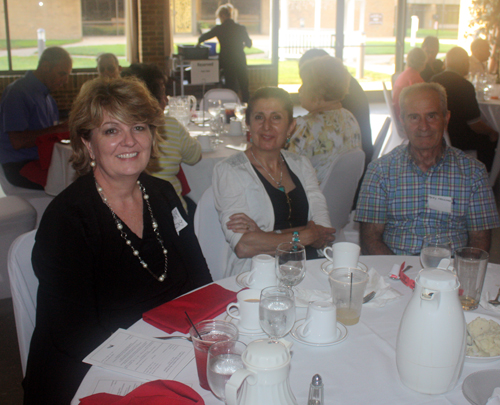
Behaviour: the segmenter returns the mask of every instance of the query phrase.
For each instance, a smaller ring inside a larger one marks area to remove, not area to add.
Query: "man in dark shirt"
[[[463,48],[455,47],[446,53],[445,65],[447,70],[432,77],[430,81],[440,83],[446,90],[448,101],[448,107],[451,115],[448,127],[448,132],[452,146],[464,150],[477,150],[477,159],[484,163],[488,171],[490,171],[495,153],[496,144],[498,133],[481,120],[480,111],[474,87],[469,81],[464,78],[469,72],[469,56]]]
[[[427,57],[426,64],[423,71],[419,73],[424,81],[429,82],[432,77],[433,76],[443,71],[443,64],[441,60],[435,59],[439,51],[439,38],[432,36],[425,37],[421,47],[425,53]]]
[[[250,48],[252,45],[252,41],[249,37],[245,27],[236,23],[231,17],[233,10],[231,4],[224,4],[217,9],[217,15],[222,23],[199,37],[198,44],[217,36],[220,46],[219,63],[224,75],[226,81],[225,87],[236,91],[241,90],[242,98],[242,102],[248,102],[249,98],[247,65],[244,50],[245,46]]]

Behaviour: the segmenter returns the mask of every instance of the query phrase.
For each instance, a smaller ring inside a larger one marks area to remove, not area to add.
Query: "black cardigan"
[[[119,328],[127,328],[141,318],[144,312],[212,281],[211,277],[191,223],[177,234],[171,211],[177,208],[187,222],[187,217],[171,183],[143,174],[139,177],[147,192],[153,213],[159,225],[159,230],[168,251],[168,275],[162,284],[144,269],[120,235],[109,210],[97,192],[93,175],[89,174],[80,178],[54,199],[45,212],[38,230],[32,256],[33,267],[40,284],[38,288],[36,326],[31,343],[26,375],[23,385],[25,389],[25,404],[69,404],[90,365],[82,363],[82,359]],[[143,204],[144,231],[142,240],[131,232],[126,225],[124,229],[142,258],[158,276],[164,271],[164,257],[153,231],[147,205]]]

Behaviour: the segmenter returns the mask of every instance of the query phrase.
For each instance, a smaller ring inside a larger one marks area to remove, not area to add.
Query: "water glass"
[[[478,307],[483,287],[489,256],[487,252],[477,248],[466,247],[455,250],[455,255],[454,266],[460,283],[459,296],[462,307],[466,311],[475,309]]]
[[[284,336],[290,332],[294,324],[296,315],[295,312],[295,297],[292,289],[285,287],[268,287],[261,291],[259,307],[259,318],[260,324],[265,333],[269,335],[271,339],[276,340]]]
[[[444,235],[436,234],[425,236],[423,240],[420,256],[421,263],[424,268],[437,268],[442,259],[447,259],[451,260],[451,242],[450,238]]]
[[[237,340],[239,335],[237,327],[229,322],[221,320],[206,320],[196,324],[196,329],[200,334],[203,339],[200,339],[194,328],[191,326],[189,333],[192,339],[194,350],[198,374],[200,386],[206,390],[210,389],[207,377],[207,359],[209,348],[215,343],[222,341]]]
[[[241,357],[247,346],[242,342],[230,340],[232,341],[224,341],[213,344],[208,351],[207,370],[207,375],[208,383],[212,392],[217,398],[225,403],[225,387],[227,382],[236,371],[244,367]]]
[[[222,110],[222,103],[220,99],[208,99],[207,102],[207,110],[212,117],[213,118],[217,117],[221,112]]]
[[[284,242],[277,246],[275,257],[276,275],[281,285],[289,287],[295,286],[301,283],[305,276],[306,266],[306,257],[305,248],[302,244],[295,242]]]

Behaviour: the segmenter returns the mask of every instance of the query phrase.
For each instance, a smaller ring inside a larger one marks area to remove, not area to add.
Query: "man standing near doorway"
[[[59,113],[55,100],[49,93],[58,89],[68,81],[72,68],[72,60],[67,51],[59,47],[49,47],[42,53],[36,70],[27,72],[23,78],[19,79],[7,86],[2,95],[0,106],[0,162],[3,167],[7,180],[13,185],[26,188],[42,189],[40,185],[33,183],[18,173],[25,164],[39,158],[35,141],[39,136],[51,133],[59,133],[68,131],[67,123],[59,124]]]

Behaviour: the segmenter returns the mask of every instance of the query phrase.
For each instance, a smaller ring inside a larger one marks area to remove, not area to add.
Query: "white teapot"
[[[291,356],[289,350],[293,343],[284,340],[274,341],[266,339],[250,342],[242,356],[244,367],[233,374],[227,383],[225,390],[227,405],[298,405],[292,392],[289,381],[289,376]],[[237,393],[241,386],[239,398]]]
[[[410,388],[418,392],[429,394],[440,394],[452,390],[455,386],[460,376],[464,364],[466,345],[466,324],[461,304],[458,296],[459,282],[457,277],[453,272],[439,268],[429,268],[420,271],[415,281],[415,288],[411,299],[406,308],[401,321],[398,334],[396,348],[396,362],[401,381]]]

